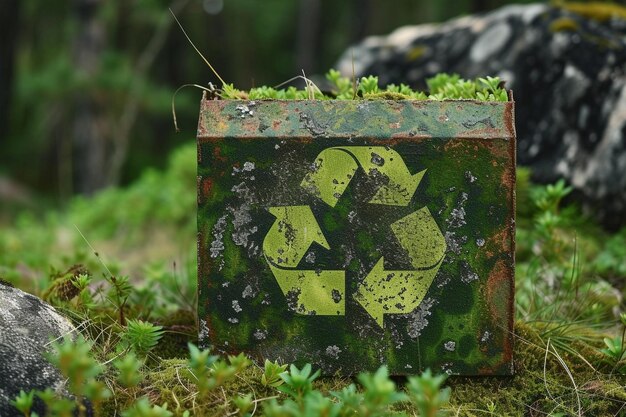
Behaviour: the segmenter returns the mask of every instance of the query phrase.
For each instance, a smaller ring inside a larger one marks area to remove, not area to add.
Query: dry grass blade
[[[561,357],[552,345],[552,353],[556,358],[565,371],[572,383],[576,397],[577,401],[578,411],[578,415],[582,417],[582,407],[579,392],[577,385],[569,368],[565,362]]]
[[[202,54],[192,41],[186,32],[182,25],[177,18],[174,12],[170,8],[169,10],[173,17],[188,41],[198,54],[204,61],[208,66],[216,77],[219,79],[223,87],[226,83],[220,76],[210,63]]]
[[[181,130],[178,127],[175,106],[175,100],[178,93],[181,89],[188,87],[195,87],[208,92],[214,92],[211,89],[197,84],[185,84],[176,89],[176,90],[172,96],[171,104],[174,126],[177,133]]]

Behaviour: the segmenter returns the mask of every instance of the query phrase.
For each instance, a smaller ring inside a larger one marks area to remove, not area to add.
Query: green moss
[[[424,56],[427,51],[428,51],[428,47],[423,45],[417,45],[413,47],[405,54],[405,57],[406,61],[414,61]]]
[[[561,17],[554,20],[550,23],[549,30],[554,33],[560,32],[575,31],[579,30],[579,24],[574,19],[567,17]]]
[[[621,405],[626,389],[618,376],[605,375],[594,370],[581,358],[594,361],[592,357],[598,353],[580,342],[572,342],[572,346],[581,356],[556,349],[576,381],[576,388],[555,355],[551,353],[546,356],[546,343],[540,339],[536,330],[529,325],[518,322],[516,326],[515,366],[515,377],[511,378],[486,377],[477,379],[456,377],[449,380],[452,388],[451,405],[460,415],[475,416],[485,415],[490,406],[495,405],[495,415],[512,416],[528,415],[532,406],[538,414],[563,412],[567,415],[578,415],[577,394],[580,399],[583,415],[606,416],[615,414]]]
[[[508,101],[508,92],[501,86],[499,77],[487,77],[474,80],[462,80],[459,75],[441,73],[426,81],[430,89],[429,94],[420,91],[416,91],[403,84],[399,86],[391,84],[382,89],[378,85],[378,77],[374,76],[361,77],[357,83],[353,82],[350,78],[341,76],[339,72],[331,69],[325,76],[332,85],[330,92],[323,92],[306,78],[307,88],[300,90],[290,86],[286,89],[278,89],[266,86],[254,88],[247,92],[238,90],[231,86],[225,86],[218,95],[223,99],[240,100],[244,99],[253,100],[304,100],[308,99],[323,100],[337,99],[342,100],[364,99],[373,100],[459,100],[463,99],[485,101]],[[418,48],[413,51],[411,56],[425,52]]]
[[[566,2],[560,1],[555,4],[564,9],[580,15],[589,19],[595,20],[600,22],[604,22],[613,18],[626,20],[626,7],[619,4],[606,2]]]

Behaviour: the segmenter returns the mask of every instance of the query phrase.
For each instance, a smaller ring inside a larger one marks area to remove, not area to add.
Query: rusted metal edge
[[[515,137],[513,118],[514,102],[489,102],[466,100],[434,101],[348,100],[259,100],[255,101],[233,100],[214,100],[202,99],[197,137],[201,142],[231,137],[256,138],[289,137],[297,139],[310,139],[322,137],[347,138],[375,138],[392,142],[398,137],[427,138],[452,138],[511,139]]]

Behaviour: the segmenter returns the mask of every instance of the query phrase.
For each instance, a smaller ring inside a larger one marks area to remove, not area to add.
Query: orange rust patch
[[[489,307],[492,317],[498,319],[507,316],[508,310],[510,287],[510,268],[508,268],[504,260],[497,261],[488,277],[486,288],[486,302]]]
[[[511,252],[511,232],[509,226],[504,226],[500,231],[491,236],[488,240],[487,243],[490,249],[494,248],[496,252],[502,252],[507,253]]]
[[[513,271],[504,260],[498,260],[490,272],[485,288],[485,302],[489,309],[490,314],[494,323],[498,326],[504,329],[512,329],[513,311]],[[505,332],[503,339],[505,361],[512,357],[512,335]],[[503,323],[504,320],[508,320],[508,323]]]
[[[209,178],[204,178],[201,185],[202,187],[202,192],[206,199],[207,196],[208,197],[212,189],[213,185],[213,181]]]

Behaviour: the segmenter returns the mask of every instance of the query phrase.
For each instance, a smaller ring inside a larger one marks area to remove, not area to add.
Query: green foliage
[[[289,368],[289,372],[284,372],[280,374],[281,379],[286,383],[277,388],[282,392],[286,393],[297,400],[301,400],[313,390],[313,381],[318,378],[321,372],[318,370],[312,374],[312,368],[310,364],[306,364],[302,369],[298,369],[293,363]]]
[[[441,388],[446,379],[446,375],[433,375],[429,368],[425,372],[418,376],[409,377],[407,388],[409,395],[419,411],[420,415],[426,417],[436,417],[446,414],[440,409],[448,405],[451,390],[448,388]]]
[[[156,346],[158,342],[163,336],[162,326],[158,326],[151,323],[138,320],[129,320],[127,323],[127,327],[122,336],[121,348],[128,349],[134,352],[140,357],[143,358]]]
[[[242,354],[235,356],[228,356],[228,362],[216,356],[210,355],[209,349],[201,350],[191,343],[188,344],[190,356],[188,363],[190,371],[195,381],[199,396],[202,398],[206,397],[211,391],[223,385],[245,369],[251,364],[250,360]]]
[[[241,417],[249,416],[251,415],[250,411],[254,408],[254,402],[252,398],[252,394],[248,393],[248,394],[242,396],[238,396],[233,398],[233,402],[237,408],[238,415]]]
[[[606,347],[600,350],[602,353],[606,355],[610,362],[613,367],[613,369],[620,373],[626,374],[626,347],[623,337],[617,337],[613,338],[604,338],[603,340]]]
[[[493,77],[480,78],[475,81],[461,79],[457,74],[450,75],[443,73],[427,80],[430,91],[429,95],[423,92],[415,91],[405,84],[396,85],[392,83],[382,90],[379,86],[377,76],[367,76],[353,82],[347,77],[342,77],[337,70],[332,69],[326,74],[326,78],[331,85],[331,90],[327,95],[306,79],[307,88],[300,90],[292,86],[285,89],[279,89],[265,86],[252,89],[248,92],[238,90],[231,85],[224,86],[219,94],[222,99],[240,99],[261,100],[265,99],[294,100],[316,99],[321,100],[337,99],[342,100],[350,100],[359,98],[370,99],[409,100],[455,100],[508,101],[508,92],[500,86],[501,82],[499,78]]]
[[[112,363],[119,373],[117,379],[121,385],[127,388],[131,388],[136,386],[142,381],[142,375],[140,371],[143,364],[143,363],[133,352],[126,354]]]
[[[285,382],[280,375],[285,372],[287,368],[288,364],[280,364],[276,362],[272,362],[266,359],[264,363],[264,372],[261,378],[261,383],[265,386],[269,386],[277,388]]]
[[[167,410],[168,407],[166,403],[162,406],[155,405],[151,405],[149,400],[146,398],[142,398],[134,404],[131,408],[122,413],[122,417],[172,417],[173,413]]]
[[[27,393],[22,390],[21,389],[19,395],[13,400],[10,403],[19,411],[26,417],[28,417],[31,415],[30,411],[33,405],[34,396],[36,391],[31,391]]]
[[[391,407],[398,403],[405,401],[407,398],[405,394],[397,391],[396,385],[389,377],[387,367],[383,366],[374,373],[361,373],[357,378],[363,388],[363,401],[355,412],[361,415],[381,416],[388,415],[391,410]]]
[[[94,344],[87,341],[82,335],[78,335],[73,342],[68,336],[61,342],[52,342],[52,352],[48,357],[51,363],[56,366],[67,379],[70,392],[76,397],[76,402],[72,404],[72,408],[68,407],[70,403],[64,400],[51,405],[60,416],[75,409],[80,417],[86,415],[87,409],[85,399],[89,400],[97,415],[102,402],[111,394],[102,382],[96,379],[104,370],[103,366],[93,359],[90,352]],[[63,408],[59,411],[57,407]],[[44,395],[49,396],[49,392]]]

